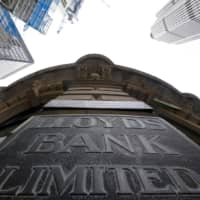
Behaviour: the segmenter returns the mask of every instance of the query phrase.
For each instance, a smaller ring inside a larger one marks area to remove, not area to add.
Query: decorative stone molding
[[[0,123],[1,123],[22,112],[35,106],[40,106],[47,101],[63,93],[64,89],[64,85],[63,82],[72,83],[79,81],[82,83],[88,79],[88,84],[98,83],[109,84],[117,84],[124,88],[125,91],[131,96],[150,104],[159,113],[164,114],[164,112],[168,113],[168,117],[174,117],[174,120],[179,119],[177,123],[182,121],[187,120],[188,124],[195,124],[194,130],[198,131],[198,126],[200,131],[200,99],[190,94],[183,94],[167,83],[157,78],[142,72],[136,70],[113,64],[111,60],[103,56],[94,54],[96,55],[88,55],[81,58],[75,63],[66,65],[57,66],[37,72],[20,80],[6,88],[0,88]],[[153,101],[156,97],[160,103]],[[175,107],[181,108],[179,110],[171,108]],[[170,109],[168,106],[173,105]]]
[[[78,74],[78,79],[81,80],[111,80],[112,78],[112,66],[110,65],[95,62],[81,64],[78,68],[77,70]]]

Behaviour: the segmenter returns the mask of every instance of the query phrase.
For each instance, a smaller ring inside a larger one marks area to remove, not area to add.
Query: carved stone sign
[[[38,116],[30,118],[26,123],[16,129],[11,137],[0,146],[0,199],[10,199],[14,200],[31,199],[59,200],[74,199],[80,200],[85,199],[118,199],[147,200],[151,199],[158,200],[175,200],[179,199],[188,200],[200,199],[200,149],[180,132],[165,121],[158,117],[141,116],[103,115],[58,115],[56,116]]]

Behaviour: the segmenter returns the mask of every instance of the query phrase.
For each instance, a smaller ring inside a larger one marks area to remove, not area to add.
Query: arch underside
[[[182,94],[172,86],[161,80],[148,74],[132,69],[118,65],[113,64],[111,60],[101,55],[88,55],[81,58],[75,63],[52,67],[35,73],[24,78],[12,84],[8,87],[0,88],[0,123],[2,127],[7,124],[18,116],[29,116],[30,113],[34,113],[41,109],[44,104],[50,100],[62,94],[75,84],[81,86],[84,84],[95,85],[118,87],[122,88],[123,92],[127,93],[130,98],[134,98],[138,100],[143,101],[153,107],[156,113],[176,124],[181,127],[185,128],[196,135],[194,136],[199,138],[200,132],[200,100],[196,97],[190,94]]]

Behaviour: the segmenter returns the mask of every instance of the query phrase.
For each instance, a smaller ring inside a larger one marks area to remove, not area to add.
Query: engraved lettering
[[[74,125],[79,128],[88,128],[93,127],[97,125],[97,122],[95,118],[93,117],[81,117],[74,120]]]
[[[63,127],[68,128],[72,127],[72,122],[70,122],[68,118],[64,117],[59,117],[55,118],[51,117],[46,117],[44,118],[40,117],[36,119],[35,118],[35,122],[34,126],[39,128],[42,127]]]
[[[124,150],[129,153],[134,153],[134,150],[130,142],[128,137],[126,135],[122,135],[122,136],[125,140],[126,142],[124,143],[120,140],[122,139],[117,139],[117,138],[111,135],[106,134],[104,135],[105,143],[105,152],[109,153],[113,153],[113,149],[112,146],[114,145],[122,150]]]
[[[65,171],[64,171],[62,166],[51,166],[49,170],[45,180],[44,181],[42,188],[39,193],[41,195],[52,195],[53,187],[57,195],[65,193],[66,190],[71,188],[70,194],[76,195],[77,194],[82,195],[86,195],[87,193],[86,186],[86,182],[87,168],[83,167],[77,167],[73,169],[66,175]]]
[[[50,169],[47,174],[45,179],[44,180],[43,186],[42,186],[40,191],[37,193],[40,195],[46,195],[48,196],[53,194],[52,190],[55,191],[55,194],[58,195],[61,193],[61,190],[64,186],[64,182],[63,178],[65,174],[62,167],[60,166],[51,166]],[[53,187],[54,189],[54,190],[52,189]]]
[[[63,198],[69,195],[77,195],[81,196],[92,195],[98,195],[105,196],[109,193],[120,195],[134,195],[160,194],[164,195],[173,194],[195,194],[200,195],[200,176],[193,170],[181,167],[165,167],[159,168],[151,166],[109,165],[79,165],[69,170],[65,170],[62,165],[52,165],[48,166],[33,166],[30,170],[27,176],[27,170],[23,171],[24,169],[14,166],[8,166],[0,171],[0,196],[17,197],[19,198],[24,197],[54,197],[54,196]],[[24,173],[22,180],[18,178]],[[112,179],[108,179],[107,175],[113,178]]]
[[[139,174],[139,176],[142,181],[144,188],[143,193],[172,193],[173,191],[171,189],[170,185],[163,181],[163,178],[160,170],[155,168],[138,168],[137,170]]]
[[[147,127],[145,125],[141,120],[133,118],[124,118],[126,117],[122,118],[122,120],[126,128],[131,129],[144,129]]]
[[[61,193],[63,195],[70,186],[71,184],[72,186],[72,188],[70,192],[69,193],[73,195],[87,195],[88,193],[87,188],[86,190],[87,173],[87,168],[85,167],[77,166],[76,168],[72,168],[74,169],[68,173],[67,176],[65,174],[64,178],[64,182],[63,182],[65,186]]]
[[[37,135],[36,139],[35,140],[31,146],[24,152],[25,154],[32,153],[52,153],[59,149],[63,147],[63,143],[64,137],[62,134],[57,133],[56,135],[54,134],[41,134]]]
[[[155,119],[143,119],[143,120],[145,123],[146,124],[150,126],[150,129],[157,130],[165,130],[166,128],[164,124],[159,121]]]
[[[94,166],[96,167],[91,167],[92,173],[92,185],[90,193],[92,195],[106,195],[107,193],[106,189],[105,191],[104,179],[105,167],[101,166],[103,167]]]
[[[15,173],[19,168],[20,167],[14,166],[8,166],[4,168],[3,168],[0,173],[0,195],[4,194],[7,195],[14,195],[18,189],[20,187],[18,186],[6,187],[6,186],[8,182],[9,181],[10,181]]]
[[[116,119],[117,118],[112,118],[110,119],[101,117],[97,117],[100,121],[104,123],[104,127],[107,128],[113,128],[113,123]]]
[[[179,192],[192,193],[200,193],[200,179],[198,174],[194,171],[190,169],[178,167],[174,167],[172,168],[168,168],[169,175],[174,182],[178,185],[178,188]]]
[[[78,135],[73,137],[69,142],[70,143],[66,144],[60,151],[57,152],[71,152],[71,147],[78,148],[76,147],[83,148],[85,149],[85,152],[92,153],[97,153],[102,151],[100,150],[89,136],[90,135],[84,134],[80,135]]]
[[[110,115],[61,115],[57,116],[37,116],[32,118],[14,131],[15,135],[2,144],[0,155],[1,161],[0,166],[0,199],[72,199],[76,200],[85,199],[177,199],[200,199],[200,178],[199,159],[198,155],[199,151],[198,147],[184,137],[174,128],[158,117],[128,115],[124,117],[123,115],[114,116]]]
[[[96,122],[100,121],[99,125],[105,128],[111,128],[118,127],[118,125],[122,122],[125,127],[129,129],[143,129],[162,130],[166,130],[167,126],[160,120],[155,118],[147,117],[113,117],[96,116],[70,117],[54,117],[50,116],[52,117],[40,117],[36,119],[34,119],[34,123],[31,125],[34,127],[40,128],[45,127],[60,127],[69,128],[73,127],[80,128],[89,128],[97,126],[99,124]]]
[[[72,127],[72,123],[71,125],[68,120],[65,119],[67,118],[61,117],[63,118],[59,117],[57,118],[54,120],[53,120],[51,124],[50,123],[48,127],[63,127],[68,128]]]
[[[17,193],[17,195],[23,195],[21,196],[27,195],[31,196],[36,195],[38,194],[40,189],[40,184],[38,183],[43,182],[43,178],[48,171],[48,168],[44,166],[36,166],[31,168],[31,171],[30,175],[27,180],[23,187],[21,188],[20,189]]]
[[[141,146],[144,150],[145,153],[154,154],[162,154],[181,155],[173,149],[169,148],[166,144],[163,144],[159,141],[161,136],[157,135],[152,136],[136,135],[129,135],[124,134],[117,137],[109,134],[99,135],[99,137],[103,136],[103,141],[104,145],[100,146],[99,147],[89,134],[82,134],[73,136],[69,141],[65,139],[65,135],[60,133],[55,134],[40,134],[36,136],[36,138],[30,146],[25,150],[24,154],[39,153],[71,153],[73,150],[73,148],[77,148],[82,149],[87,153],[113,153],[117,150],[123,153],[140,153],[138,147]],[[130,137],[134,137],[135,142],[133,142]],[[66,140],[68,142],[65,144]]]
[[[132,194],[133,192],[131,188],[130,187],[130,183],[128,182],[127,175],[128,168],[122,168],[118,167],[115,169],[116,177],[117,188],[116,193],[121,195],[125,195]]]
[[[167,147],[167,146],[162,144],[158,141],[160,137],[159,135],[152,136],[149,138],[148,136],[148,138],[143,135],[139,135],[137,136],[139,140],[143,146],[146,152],[147,153],[156,154],[160,153],[169,154],[179,154],[179,153],[172,149]]]
[[[17,193],[17,195],[24,196],[52,195],[53,194],[52,190],[53,191],[57,192],[54,194],[63,195],[68,189],[71,191],[67,191],[72,195],[85,195],[88,193],[86,189],[87,168],[83,167],[77,167],[73,168],[70,172],[66,174],[61,166],[53,166],[49,167],[45,166],[36,166],[31,168],[31,174],[28,178],[23,188],[20,189]]]

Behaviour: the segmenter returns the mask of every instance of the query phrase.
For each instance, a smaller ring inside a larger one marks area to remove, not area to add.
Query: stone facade
[[[89,55],[81,58],[74,64],[59,66],[36,73],[17,82],[6,88],[1,88],[1,102],[0,117],[1,121],[0,138],[0,200],[10,199],[15,200],[23,199],[74,200],[96,199],[101,200],[122,200],[126,199],[141,200],[185,199],[196,200],[200,198],[200,161],[199,134],[200,126],[199,99],[189,94],[182,94],[166,83],[156,78],[138,71],[113,64],[108,58],[100,55]],[[186,135],[194,140],[189,139]]]
[[[185,94],[181,93],[172,86],[157,78],[139,71],[114,64],[112,61],[105,57],[100,55],[88,55],[81,58],[76,62],[72,64],[63,65],[54,67],[37,72],[14,83],[6,88],[0,88],[0,122],[2,125],[9,120],[22,113],[34,108],[39,108],[48,101],[64,93],[65,92],[65,98],[72,99],[83,99],[88,100],[92,99],[105,100],[132,100],[137,99],[143,101],[152,106],[157,114],[178,125],[192,132],[195,138],[200,136],[200,100],[192,94]],[[78,87],[88,87],[88,91],[84,90],[77,90]],[[111,87],[114,91],[102,91],[107,87]],[[73,90],[74,86],[76,90]]]

